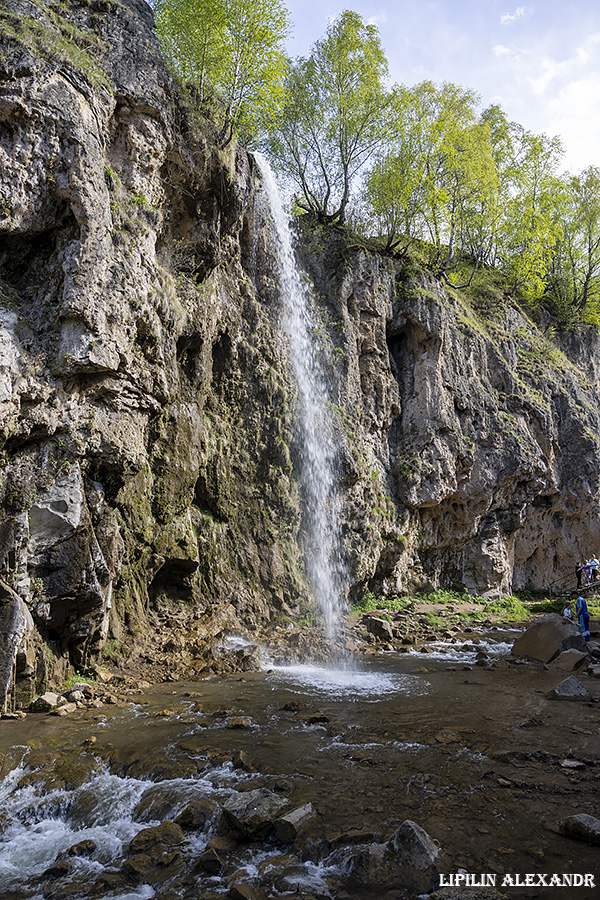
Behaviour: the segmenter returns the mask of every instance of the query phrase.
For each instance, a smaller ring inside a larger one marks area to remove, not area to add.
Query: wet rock
[[[570,671],[582,665],[583,662],[589,658],[588,654],[584,652],[573,648],[562,652],[552,660],[552,665],[557,667],[565,671]]]
[[[246,793],[234,795],[225,804],[223,809],[228,822],[242,835],[249,840],[259,840],[267,836],[273,829],[274,822],[288,805],[289,801],[279,796],[266,788],[259,788]]]
[[[96,843],[90,839],[86,839],[75,844],[59,855],[58,859],[61,859],[65,857],[82,857],[89,858],[95,851],[97,847]]]
[[[43,878],[52,879],[52,880],[65,877],[73,873],[75,865],[74,860],[65,858],[57,862],[43,872]]]
[[[564,819],[560,822],[559,829],[562,833],[571,838],[589,843],[589,844],[600,845],[600,819],[587,814],[577,814]]]
[[[48,712],[56,708],[61,698],[59,694],[49,691],[32,701],[28,709],[33,712]]]
[[[278,841],[282,843],[291,843],[295,841],[301,832],[315,816],[315,811],[311,803],[309,803],[292,811],[274,821],[275,834]]]
[[[184,836],[183,830],[180,826],[169,820],[158,826],[143,829],[132,839],[127,847],[127,853],[134,854],[141,854],[149,852],[153,852],[166,846],[169,847],[182,843]]]
[[[266,895],[263,890],[247,882],[239,882],[230,886],[227,896],[233,900],[265,900]]]
[[[544,662],[550,662],[561,652],[574,648],[583,652],[588,653],[579,628],[575,625],[565,621],[561,616],[555,613],[551,613],[531,623],[527,630],[513,643],[512,654],[519,657],[524,657]]]
[[[373,844],[365,846],[345,857],[345,867],[350,870],[348,884],[352,886],[359,885],[372,888],[395,889],[404,888],[421,893],[431,892],[437,881],[438,875],[437,861],[441,850],[423,829],[411,820],[405,820],[386,844]]]
[[[179,814],[174,820],[176,824],[185,829],[203,829],[214,820],[220,811],[218,805],[207,799],[198,800],[190,802]]]
[[[373,635],[379,640],[387,642],[393,640],[393,632],[391,624],[387,620],[374,616],[366,616],[365,621],[366,627],[368,632]]]
[[[198,860],[197,868],[206,873],[212,875],[217,875],[223,870],[224,866],[222,861],[216,849],[211,847],[201,854]]]
[[[586,670],[588,675],[595,678],[600,678],[600,665],[590,664]]]
[[[581,682],[572,675],[567,678],[547,693],[548,699],[566,701],[577,701],[581,702],[591,700],[590,694]]]
[[[255,767],[254,767],[248,754],[242,750],[237,750],[232,757],[232,761],[234,769],[240,769],[248,773],[252,773],[256,771]]]
[[[147,853],[138,853],[127,859],[122,865],[121,870],[127,877],[127,878],[137,882],[143,880],[151,880],[154,867],[154,862],[151,856]]]
[[[402,883],[416,890],[423,891],[431,890],[438,875],[436,864],[441,849],[430,837],[424,829],[411,820],[405,820],[388,842],[387,846],[394,854],[396,864],[407,871],[402,877]]]
[[[227,723],[227,728],[232,729],[247,729],[252,727],[252,723],[250,719],[246,717],[230,717]]]

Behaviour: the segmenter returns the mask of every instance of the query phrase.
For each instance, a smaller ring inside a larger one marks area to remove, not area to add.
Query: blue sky
[[[417,0],[406,2],[390,0],[337,3],[330,0],[286,0],[294,27],[287,49],[294,56],[307,54],[313,42],[323,35],[329,16],[334,18],[344,9],[354,9],[366,20],[378,26],[389,63],[392,81],[410,85],[429,78],[436,82],[451,81],[476,90],[482,96],[482,109],[491,103],[499,103],[510,118],[532,131],[561,136],[566,153],[564,167],[576,172],[591,164],[600,167],[600,0],[538,0],[526,3],[497,0]]]

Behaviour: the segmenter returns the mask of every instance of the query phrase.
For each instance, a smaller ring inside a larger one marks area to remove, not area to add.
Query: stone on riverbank
[[[425,830],[411,820],[405,820],[386,844],[374,844],[363,846],[345,861],[352,868],[349,880],[350,885],[361,885],[389,890],[400,888],[407,888],[422,894],[432,890],[436,883],[439,875],[437,865],[440,849],[429,836]]]
[[[249,840],[259,840],[265,837],[273,830],[274,822],[288,805],[289,801],[279,796],[266,788],[260,788],[246,793],[236,794],[225,803],[223,809],[228,822],[242,835]]]
[[[576,701],[583,702],[591,699],[591,695],[580,681],[573,676],[569,676],[546,694],[549,700]]]
[[[552,664],[565,671],[570,671],[582,665],[585,660],[590,658],[587,653],[573,648],[562,652],[552,660]]]
[[[56,708],[61,698],[59,694],[49,691],[32,701],[28,709],[33,712],[48,712]]]
[[[292,843],[315,815],[315,811],[311,803],[309,803],[292,811],[274,821],[274,827],[277,840],[283,843]]]
[[[566,650],[573,648],[587,653],[585,643],[577,626],[565,621],[559,614],[551,613],[533,622],[527,629],[514,643],[512,649],[512,654],[519,657],[524,657],[543,662],[549,662]]]
[[[584,841],[590,844],[600,845],[600,819],[587,814],[578,814],[568,817],[560,822],[559,829],[563,834],[574,839]]]

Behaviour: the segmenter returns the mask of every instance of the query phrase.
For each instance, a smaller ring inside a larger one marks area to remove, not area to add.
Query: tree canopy
[[[287,62],[282,46],[289,29],[289,15],[281,0],[262,0],[261,4],[249,0],[156,0],[154,8],[157,30],[163,53],[171,68],[192,91],[199,106],[208,111],[218,127],[218,143],[223,146],[227,145],[235,134],[242,135],[247,143],[251,143],[258,133],[266,128],[283,102]]]
[[[293,62],[288,75],[286,100],[277,126],[268,138],[270,154],[278,169],[294,183],[299,191],[297,201],[300,208],[315,213],[321,221],[343,223],[355,178],[375,150],[385,139],[385,114],[388,98],[384,83],[387,75],[387,61],[375,26],[365,25],[357,12],[345,11],[329,25],[324,38],[315,44],[309,56]]]
[[[507,288],[533,307],[543,303],[565,324],[582,321],[600,323],[600,170],[592,166],[579,174],[559,174],[562,151],[560,139],[530,132],[508,119],[498,104],[480,110],[480,98],[473,90],[448,82],[438,85],[428,80],[412,86],[388,85],[388,64],[376,26],[364,23],[359,13],[346,10],[330,22],[307,56],[289,61],[281,48],[289,29],[289,16],[281,0],[265,0],[260,6],[249,0],[155,0],[157,29],[167,63],[192,92],[199,107],[216,122],[218,142],[225,147],[235,136],[249,147],[260,145],[293,190],[296,210],[313,214],[320,222],[341,225],[351,216],[353,227],[381,240],[384,252],[404,255],[415,242],[428,249],[428,265],[449,282],[487,266],[504,274]]]

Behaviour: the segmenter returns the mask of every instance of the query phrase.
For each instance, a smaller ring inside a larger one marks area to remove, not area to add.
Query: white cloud
[[[494,54],[497,58],[501,58],[501,57],[514,55],[514,51],[507,47],[502,45],[496,45],[493,49]]]
[[[374,15],[369,17],[366,21],[368,25],[374,25],[378,27],[386,23],[387,17],[384,11],[380,11]]]
[[[511,24],[516,21],[525,17],[528,11],[526,7],[523,6],[517,7],[513,14],[507,12],[501,16],[500,21],[502,25],[507,25]]]
[[[570,80],[549,102],[547,109],[550,119],[547,129],[548,133],[561,135],[563,140],[566,167],[572,170],[579,170],[589,165],[591,160],[600,160],[600,120],[589,113],[595,108],[600,91],[600,73],[594,72],[585,77]]]

